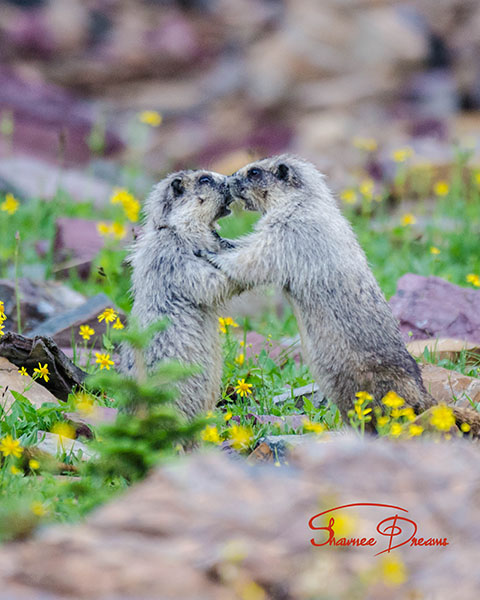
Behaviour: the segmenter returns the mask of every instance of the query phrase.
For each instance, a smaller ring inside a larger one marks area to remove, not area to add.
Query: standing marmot
[[[175,403],[188,418],[202,411],[213,409],[219,397],[223,364],[217,312],[223,301],[239,288],[217,269],[198,256],[200,248],[218,252],[226,243],[214,230],[215,221],[230,213],[228,206],[232,200],[224,176],[206,172],[183,171],[169,175],[155,187],[147,201],[144,231],[135,244],[130,259],[133,267],[132,288],[134,300],[132,315],[142,327],[168,316],[170,323],[165,330],[155,336],[146,353],[146,365],[149,370],[163,359],[175,359],[190,365],[199,365],[203,371],[178,383],[179,395]],[[122,350],[122,371],[129,373],[134,370],[134,354],[131,348],[125,346]]]
[[[320,173],[312,163],[287,155],[258,161],[246,166],[229,179],[233,196],[241,199],[248,210],[258,210],[263,214],[253,233],[236,241],[236,248],[214,255],[207,253],[208,259],[224,273],[242,285],[274,284],[282,287],[291,303],[297,320],[305,357],[320,388],[338,407],[345,421],[352,408],[357,391],[366,391],[372,394],[377,404],[391,390],[396,391],[417,412],[421,412],[436,403],[424,387],[419,367],[404,345],[398,326],[371,270],[350,225],[342,215]],[[479,414],[466,410],[470,419],[475,415],[480,424]]]

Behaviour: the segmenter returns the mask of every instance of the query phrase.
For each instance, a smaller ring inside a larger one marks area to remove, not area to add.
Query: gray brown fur
[[[322,176],[311,163],[289,155],[285,155],[257,161],[243,168],[229,179],[233,196],[242,200],[248,209],[260,211],[263,215],[257,224],[253,233],[236,241],[236,248],[208,257],[221,271],[244,286],[271,284],[281,286],[292,305],[298,324],[305,358],[322,391],[337,405],[344,419],[352,408],[356,392],[367,391],[373,395],[376,403],[390,390],[397,392],[418,413],[434,404],[434,399],[426,392],[418,365],[406,349],[396,322],[349,223],[342,215]]]
[[[146,366],[149,371],[163,359],[175,359],[189,365],[198,365],[203,371],[179,383],[177,405],[187,417],[192,417],[200,412],[213,409],[219,397],[222,371],[222,355],[218,321],[219,311],[224,301],[240,289],[227,276],[198,256],[199,250],[217,251],[229,246],[214,231],[215,220],[229,212],[227,208],[230,198],[224,176],[206,172],[183,171],[168,176],[155,187],[146,203],[146,216],[143,233],[136,242],[130,258],[133,269],[133,303],[132,315],[143,328],[165,316],[171,323],[165,330],[155,336],[146,355]],[[129,373],[135,373],[134,353],[125,346],[122,350],[122,371]]]

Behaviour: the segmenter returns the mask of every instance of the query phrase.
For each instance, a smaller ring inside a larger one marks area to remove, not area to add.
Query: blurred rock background
[[[7,174],[19,166],[11,157],[19,154],[76,167],[91,163],[93,155],[126,161],[135,153],[131,125],[143,110],[157,110],[163,117],[162,127],[152,128],[142,146],[140,162],[155,177],[174,167],[201,166],[232,172],[253,156],[292,150],[313,160],[335,180],[359,158],[351,143],[355,136],[374,137],[380,145],[370,170],[383,173],[391,150],[408,142],[424,159],[443,164],[449,160],[454,139],[480,150],[480,4],[475,0],[322,0],[174,0],[0,0],[0,97],[2,140],[0,151],[0,175],[6,177],[1,162],[7,161]],[[113,178],[112,171],[104,164],[96,170]]]

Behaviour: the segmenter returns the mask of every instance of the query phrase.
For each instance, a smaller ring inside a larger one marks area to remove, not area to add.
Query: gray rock
[[[42,323],[31,331],[30,336],[46,336],[50,337],[60,346],[69,347],[72,342],[72,328],[73,330],[73,338],[77,344],[83,343],[78,333],[80,325],[88,325],[95,330],[95,338],[99,347],[101,344],[102,336],[106,329],[105,322],[99,323],[97,317],[102,312],[108,307],[113,306],[111,301],[105,294],[101,293],[90,298],[81,305],[52,317]]]
[[[315,408],[319,408],[320,406],[325,405],[327,401],[323,394],[320,391],[319,387],[315,382],[302,387],[293,389],[290,391],[273,397],[273,402],[276,404],[282,404],[293,399],[295,400],[296,407],[300,409],[303,408],[304,403],[303,399],[306,397],[314,404]]]
[[[39,363],[43,364],[47,363],[49,372],[49,380],[47,383],[39,377],[38,382],[48,389],[57,399],[66,400],[74,387],[81,386],[88,374],[78,368],[58,347],[51,338],[37,336],[32,339],[8,331],[4,336],[0,337],[0,357],[4,357],[19,368],[24,366],[29,373],[33,373],[34,368],[38,368]]]
[[[19,282],[20,308],[22,332],[29,332],[47,319],[58,313],[80,305],[85,301],[85,297],[81,294],[60,283],[52,281],[43,282],[22,278]],[[7,319],[5,325],[5,330],[17,330],[16,292],[14,281],[3,279],[0,282],[0,299],[4,302]]]

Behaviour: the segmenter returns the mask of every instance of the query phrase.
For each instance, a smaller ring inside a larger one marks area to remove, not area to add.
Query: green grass
[[[408,272],[442,277],[458,285],[472,287],[466,278],[469,273],[480,275],[480,178],[465,167],[469,156],[458,153],[457,164],[450,175],[448,196],[436,197],[432,192],[432,176],[407,176],[401,166],[394,184],[376,189],[382,200],[378,202],[362,195],[357,188],[358,204],[344,206],[344,214],[351,222],[375,275],[388,298],[394,293],[398,278]],[[78,488],[57,479],[58,465],[42,469],[40,478],[37,470],[28,467],[27,453],[39,430],[50,430],[54,423],[64,421],[64,412],[72,408],[71,403],[61,407],[45,406],[37,410],[20,394],[9,414],[0,413],[0,439],[10,434],[27,449],[20,459],[4,458],[0,470],[0,538],[21,537],[28,534],[37,523],[48,521],[75,521],[97,504],[129,485],[124,477],[111,478],[106,488],[93,490],[91,476],[87,472]],[[282,361],[274,361],[268,356],[269,340],[259,355],[242,361],[245,348],[241,345],[247,331],[256,331],[273,340],[294,337],[297,333],[296,321],[287,307],[282,315],[269,311],[247,319],[236,319],[239,327],[229,327],[224,339],[225,363],[220,407],[209,418],[220,439],[232,437],[232,425],[246,428],[247,438],[244,449],[253,447],[258,439],[267,434],[294,433],[289,427],[255,424],[249,416],[253,413],[285,417],[299,412],[292,400],[277,406],[272,398],[290,388],[300,387],[313,381],[308,369],[287,354]],[[34,272],[45,278],[56,278],[53,260],[55,222],[58,217],[84,218],[99,221],[118,221],[129,224],[120,206],[110,204],[99,210],[90,202],[77,203],[60,191],[51,203],[34,198],[24,202],[12,216],[0,210],[0,275],[11,279],[15,277],[14,254],[17,242],[19,248],[18,275]],[[131,304],[129,293],[130,272],[124,261],[126,254],[123,242],[110,239],[95,261],[88,281],[81,280],[72,268],[65,278],[64,283],[89,296],[101,292],[106,293],[115,305],[128,312]],[[221,220],[220,231],[224,237],[236,238],[250,232],[259,215],[235,208],[234,216]],[[480,374],[480,358],[461,352],[457,361],[439,360],[435,353],[424,355],[425,360],[476,377]],[[338,429],[342,423],[334,405],[317,410],[307,400],[303,411],[313,424],[321,423],[328,429]],[[401,214],[410,211],[417,219],[417,224],[401,226]],[[39,240],[47,240],[48,250],[44,258],[38,256],[35,246]],[[397,196],[415,200],[409,209],[398,210]],[[251,392],[242,397],[236,390],[241,379],[250,385]],[[79,464],[75,457],[58,456],[60,460],[78,469]],[[105,405],[105,399],[100,394],[95,402]],[[439,254],[431,254],[432,245],[440,250]],[[106,338],[106,350],[111,352],[110,342]],[[18,230],[21,241],[16,242],[15,235]],[[20,472],[11,473],[12,465]],[[93,360],[91,371],[97,370]]]

